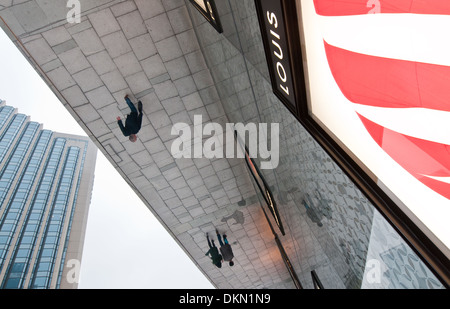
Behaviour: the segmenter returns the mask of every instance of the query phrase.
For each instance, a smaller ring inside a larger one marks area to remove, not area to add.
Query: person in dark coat
[[[229,266],[233,266],[234,264],[233,260],[234,256],[231,246],[229,243],[225,234],[223,234],[223,240],[222,242],[222,238],[217,229],[216,231],[217,237],[219,241],[220,247],[220,251],[222,255],[223,260],[229,262]]]
[[[128,136],[131,142],[135,142],[137,139],[137,134],[141,129],[143,113],[142,112],[142,103],[140,100],[138,103],[138,111],[136,108],[127,95],[124,98],[130,109],[131,113],[127,117],[125,123],[125,127],[120,117],[117,117],[118,124],[124,136]]]
[[[213,264],[219,268],[221,268],[222,264],[221,265],[222,260],[222,256],[219,253],[219,251],[215,245],[213,240],[210,241],[209,236],[210,235],[206,234],[207,242],[208,240],[209,251],[205,254],[206,256],[209,254],[211,255],[211,259]]]

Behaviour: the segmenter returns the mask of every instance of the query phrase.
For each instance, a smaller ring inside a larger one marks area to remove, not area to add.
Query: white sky
[[[97,288],[106,289],[110,288],[163,289],[207,289],[213,287],[146,207],[102,154],[98,150],[93,194],[90,208],[80,277],[79,288]],[[0,99],[6,100],[8,105],[18,108],[18,112],[31,116],[31,120],[44,124],[44,128],[52,131],[87,136],[62,104],[25,59],[4,32],[0,28]]]

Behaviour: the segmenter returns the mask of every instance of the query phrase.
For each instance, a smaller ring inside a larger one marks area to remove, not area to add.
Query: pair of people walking
[[[234,256],[231,246],[228,241],[227,236],[223,233],[223,240],[220,234],[216,228],[216,234],[219,242],[220,248],[220,254],[218,249],[215,245],[214,240],[210,240],[207,233],[206,236],[209,248],[208,252],[205,255],[209,254],[213,264],[220,268],[222,267],[222,261],[228,261],[230,266],[233,266],[234,264],[233,260]]]

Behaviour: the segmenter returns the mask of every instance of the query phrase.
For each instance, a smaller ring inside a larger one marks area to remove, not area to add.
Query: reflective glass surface
[[[263,175],[275,198],[286,232],[280,239],[304,288],[315,288],[310,272],[315,271],[324,288],[443,288],[439,281],[402,238],[378,212],[370,202],[275,96],[272,91],[254,0],[216,1],[224,32],[219,36],[193,8],[189,11],[215,86],[203,89],[200,93],[204,102],[216,102],[223,107],[223,121],[231,123],[278,123],[280,128],[279,145],[279,166],[272,170],[262,170]]]

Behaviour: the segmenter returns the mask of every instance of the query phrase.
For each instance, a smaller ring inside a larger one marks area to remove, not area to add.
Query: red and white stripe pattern
[[[324,16],[337,16],[360,15],[371,13],[375,10],[379,13],[406,13],[425,14],[450,15],[450,2],[445,0],[341,0],[314,0],[314,2],[317,14]]]
[[[424,185],[446,198],[450,200],[450,43],[447,32],[450,28],[450,0],[342,0],[314,0],[315,13],[322,19],[323,30],[323,45],[330,70],[335,82],[374,141],[396,162]],[[366,15],[375,11],[380,16]]]

